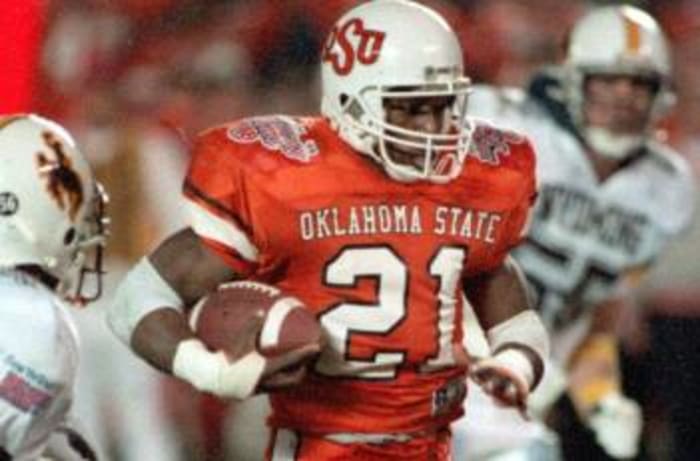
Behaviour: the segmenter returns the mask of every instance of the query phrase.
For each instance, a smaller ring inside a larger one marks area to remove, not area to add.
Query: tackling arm
[[[523,407],[528,394],[538,383],[543,373],[544,359],[549,355],[549,342],[548,335],[538,316],[529,307],[526,282],[518,266],[512,258],[507,258],[501,266],[494,271],[465,280],[464,287],[465,293],[487,335],[492,355],[476,364],[472,371],[472,377],[492,396],[505,405]]]

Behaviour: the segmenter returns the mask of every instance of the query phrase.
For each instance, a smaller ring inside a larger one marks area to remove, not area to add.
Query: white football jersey
[[[33,460],[39,458],[45,447],[51,433],[66,417],[71,405],[73,385],[77,370],[78,354],[77,334],[65,306],[50,290],[33,278],[21,272],[10,270],[0,270],[0,384],[0,446],[17,460]]]
[[[693,181],[689,165],[675,152],[662,144],[650,143],[645,151],[604,181],[599,181],[580,142],[555,112],[556,102],[551,100],[549,107],[518,90],[476,86],[469,99],[469,113],[503,127],[517,130],[528,135],[533,143],[537,154],[537,168],[540,190],[527,240],[513,252],[534,288],[539,311],[553,335],[555,358],[564,361],[585,330],[593,306],[612,295],[617,288],[622,274],[648,265],[653,262],[669,239],[687,226],[692,214]]]

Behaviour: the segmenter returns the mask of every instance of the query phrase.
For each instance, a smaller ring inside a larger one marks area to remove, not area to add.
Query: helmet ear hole
[[[76,237],[76,231],[74,227],[72,227],[65,233],[64,238],[64,245],[68,246],[74,242]]]
[[[345,105],[350,97],[345,93],[343,93],[339,95],[339,103],[341,107],[345,106]]]

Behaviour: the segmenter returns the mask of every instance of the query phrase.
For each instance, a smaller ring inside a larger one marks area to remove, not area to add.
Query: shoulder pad
[[[501,164],[504,158],[509,156],[517,145],[525,146],[529,144],[527,137],[519,132],[495,126],[484,120],[477,119],[473,119],[474,129],[468,156],[473,157],[482,162],[493,165],[497,165]]]
[[[650,141],[646,147],[652,160],[663,170],[669,174],[673,175],[688,176],[692,176],[691,167],[682,155],[670,146],[654,141]]]
[[[514,110],[520,110],[521,106],[525,103],[527,96],[523,90],[515,87],[496,87],[488,85],[474,85],[469,96],[469,106],[468,113],[473,114],[479,117],[486,117],[493,116],[504,112],[508,112]]]
[[[647,145],[650,161],[655,167],[657,174],[654,186],[658,192],[654,195],[655,201],[658,205],[658,215],[665,217],[660,223],[667,233],[672,234],[680,233],[689,227],[694,211],[696,185],[692,170],[689,164],[683,156],[669,146],[656,142],[651,142]]]
[[[226,126],[226,135],[229,141],[241,145],[257,145],[268,151],[278,153],[291,160],[308,164],[320,151],[315,140],[309,138],[310,119],[305,119],[283,115],[271,115],[242,119]]]

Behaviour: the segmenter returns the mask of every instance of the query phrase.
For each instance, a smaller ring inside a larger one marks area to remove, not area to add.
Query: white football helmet
[[[622,159],[643,145],[647,139],[652,125],[673,103],[674,98],[670,88],[671,70],[670,58],[665,36],[654,18],[642,10],[631,5],[598,7],[590,11],[577,22],[570,35],[566,62],[567,78],[566,82],[567,104],[580,133],[589,145],[599,154],[612,158]],[[649,116],[649,123],[646,131],[638,134],[615,134],[603,128],[586,127],[582,112],[585,77],[600,74],[637,76],[652,79],[658,82],[658,89]]]
[[[400,181],[430,180],[436,182],[446,182],[457,176],[461,170],[471,137],[471,125],[465,117],[467,95],[470,88],[470,80],[464,75],[462,50],[456,35],[444,19],[436,12],[420,4],[404,0],[375,0],[351,9],[335,25],[325,44],[322,60],[322,112],[338,131],[340,137],[355,149],[377,160],[391,177]],[[403,128],[386,122],[383,106],[383,98],[409,98],[453,95],[454,99],[442,133],[430,134]],[[386,142],[405,147],[425,149],[425,157],[422,169],[393,161],[387,152]]]
[[[101,250],[106,235],[106,220],[103,216],[103,209],[106,199],[100,185],[96,182],[87,161],[78,150],[72,137],[58,124],[36,115],[17,115],[0,119],[0,268],[28,266],[37,266],[58,281],[57,291],[73,302],[84,303],[99,297],[101,290]],[[89,273],[96,276],[95,285],[90,287],[91,294],[85,293],[84,279]]]

